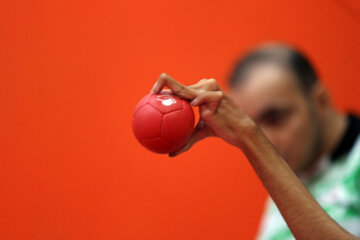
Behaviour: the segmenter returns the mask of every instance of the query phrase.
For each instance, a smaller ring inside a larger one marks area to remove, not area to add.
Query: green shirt
[[[342,155],[335,160],[331,160],[330,157],[323,157],[317,167],[316,174],[309,179],[302,179],[303,183],[326,212],[340,225],[349,232],[360,237],[360,136],[358,136],[348,153]],[[292,234],[273,201],[269,198],[266,205],[266,209],[260,227],[260,231],[257,240],[287,240],[294,239]]]

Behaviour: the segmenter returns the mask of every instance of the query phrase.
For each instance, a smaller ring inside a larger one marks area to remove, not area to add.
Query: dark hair
[[[233,88],[243,81],[244,74],[249,68],[256,64],[261,63],[274,63],[287,68],[288,69],[293,72],[298,81],[299,85],[304,92],[305,93],[309,93],[312,86],[317,81],[318,77],[312,65],[305,55],[299,51],[291,47],[284,45],[266,45],[255,50],[249,53],[244,57],[239,60],[235,65],[234,69],[230,77],[229,82],[231,88]]]

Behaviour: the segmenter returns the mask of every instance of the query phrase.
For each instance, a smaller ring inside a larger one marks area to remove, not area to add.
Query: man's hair
[[[305,94],[309,93],[312,86],[317,81],[318,77],[315,70],[310,62],[304,54],[297,50],[291,47],[286,45],[273,44],[271,45],[267,45],[260,47],[249,53],[242,58],[236,63],[233,71],[230,77],[229,82],[230,87],[233,88],[239,84],[244,80],[244,75],[247,70],[253,66],[257,64],[266,63],[274,63],[286,68],[292,72],[296,78],[299,85]]]

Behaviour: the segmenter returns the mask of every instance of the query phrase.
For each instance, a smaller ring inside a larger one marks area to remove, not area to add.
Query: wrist
[[[237,122],[236,133],[238,137],[237,146],[241,149],[248,148],[254,142],[257,142],[259,137],[264,137],[263,133],[261,131],[254,121],[250,118],[248,117],[240,121]]]

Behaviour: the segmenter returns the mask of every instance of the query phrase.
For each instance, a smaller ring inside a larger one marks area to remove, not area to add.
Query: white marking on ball
[[[160,102],[165,106],[169,106],[176,103],[175,97],[174,99],[172,96],[166,95],[160,95],[162,96],[157,96],[156,100],[158,101],[162,101]]]

